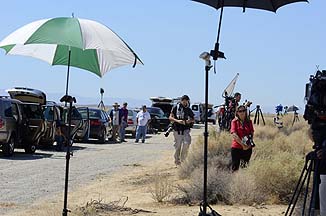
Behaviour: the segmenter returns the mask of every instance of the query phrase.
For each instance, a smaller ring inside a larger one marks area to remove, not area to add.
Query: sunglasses
[[[238,110],[238,113],[246,112],[246,110]]]

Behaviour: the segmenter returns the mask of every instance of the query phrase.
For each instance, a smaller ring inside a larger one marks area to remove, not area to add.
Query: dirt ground
[[[172,162],[171,157],[171,151],[164,151],[162,159],[150,164],[133,164],[127,165],[121,170],[109,176],[103,175],[98,175],[95,181],[91,184],[80,188],[73,192],[69,193],[68,201],[68,205],[71,211],[70,215],[132,215],[131,211],[122,211],[130,208],[139,212],[135,215],[144,216],[163,216],[198,215],[199,211],[199,206],[192,206],[174,205],[167,202],[158,203],[152,198],[151,191],[153,191],[153,183],[159,174],[163,174],[176,183],[181,183],[177,178],[177,169]],[[217,205],[212,207],[222,215],[229,216],[239,215],[262,216],[282,215],[287,206],[237,206]],[[47,215],[58,215],[62,208],[62,200],[57,197],[52,199],[44,200],[34,204],[29,209],[9,215],[19,216],[26,215],[42,216]],[[97,213],[87,214],[81,214],[79,207],[85,206],[87,203],[91,203],[92,200],[104,203],[109,203],[121,200],[116,204],[121,207],[126,200],[124,205],[125,209],[121,209],[116,212],[111,211],[104,214]]]
[[[68,197],[68,207],[71,211],[68,215],[77,216],[110,215],[114,216],[123,215],[156,216],[175,216],[198,215],[199,211],[199,206],[177,205],[167,201],[158,202],[153,199],[153,195],[155,188],[155,184],[166,177],[169,185],[173,185],[172,190],[169,194],[168,200],[181,195],[175,190],[175,186],[184,182],[178,178],[178,169],[173,162],[173,136],[166,138],[161,134],[153,136],[143,147],[139,146],[139,151],[143,151],[142,155],[154,150],[157,156],[150,160],[131,160],[132,155],[123,155],[127,159],[122,161],[123,165],[112,172],[104,172],[102,166],[97,166],[93,165],[96,176],[93,180],[78,184],[70,189]],[[23,208],[15,207],[15,203],[8,203],[0,206],[2,208],[18,209],[15,211],[8,211],[6,216],[24,216],[28,215],[39,216],[54,216],[61,215],[63,207],[63,194],[60,187],[60,191],[50,196],[42,196],[38,200],[30,202],[31,204]],[[284,215],[287,206],[267,205],[254,206],[222,205],[216,205],[212,208],[224,216],[269,216]],[[193,141],[203,133],[202,128],[198,128],[192,131]],[[111,151],[112,146],[100,146],[102,150],[96,152],[96,154],[108,154],[106,147]],[[129,140],[126,146],[120,146],[127,151],[133,147],[133,140]],[[71,180],[70,185],[74,182],[84,182],[80,179],[76,181]],[[98,160],[102,160],[102,157],[94,157]],[[152,148],[144,148],[150,144]],[[100,163],[97,161],[91,161],[94,163]],[[89,164],[84,164],[84,166],[89,166]],[[83,174],[79,176],[83,179]],[[161,144],[164,148],[160,147]]]

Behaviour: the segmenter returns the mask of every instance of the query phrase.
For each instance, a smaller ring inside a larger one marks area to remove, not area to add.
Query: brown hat
[[[113,105],[113,107],[119,107],[120,106],[116,101]]]

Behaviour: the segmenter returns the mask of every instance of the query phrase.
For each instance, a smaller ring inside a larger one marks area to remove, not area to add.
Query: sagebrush
[[[210,132],[208,148],[208,200],[212,203],[222,202],[229,204],[237,204],[284,203],[288,201],[293,191],[304,162],[305,154],[312,149],[312,143],[309,139],[308,134],[308,125],[300,116],[301,122],[295,122],[292,127],[293,116],[290,113],[282,118],[284,128],[278,128],[273,125],[273,119],[267,116],[266,125],[254,125],[255,131],[254,140],[256,144],[249,166],[234,173],[230,172],[230,164],[231,160],[230,149],[232,138],[228,132],[218,132],[211,128]],[[181,166],[179,170],[179,176],[180,178],[189,180],[187,185],[179,186],[179,190],[184,194],[184,201],[192,203],[202,201],[203,175],[203,138],[199,138],[191,147],[187,159]]]

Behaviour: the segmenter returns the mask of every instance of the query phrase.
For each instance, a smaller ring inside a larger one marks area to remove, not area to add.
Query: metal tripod
[[[293,126],[295,122],[299,122],[299,117],[297,112],[295,110],[294,114],[293,123],[292,121],[292,126]]]
[[[102,109],[100,110],[105,110],[105,106],[103,100],[104,89],[102,88],[100,88],[101,100],[99,104],[98,103],[98,108]]]
[[[307,200],[309,196],[308,194],[309,190],[309,186],[312,172],[313,170],[313,182],[312,189],[310,197],[310,202],[307,216],[315,216],[316,205],[319,201],[318,192],[318,184],[319,174],[318,169],[320,160],[317,157],[317,152],[316,150],[307,154],[304,166],[299,179],[292,197],[287,209],[285,216],[291,216],[295,208],[297,202],[304,186],[306,182],[306,185],[302,209],[302,216],[306,216],[306,206]]]
[[[256,110],[255,116],[254,119],[254,124],[258,123],[256,124],[259,125],[260,117],[261,116],[263,123],[265,126],[265,122],[263,114],[261,110],[260,105],[257,105],[256,108],[249,112],[251,113]],[[250,117],[250,114],[249,115]]]

